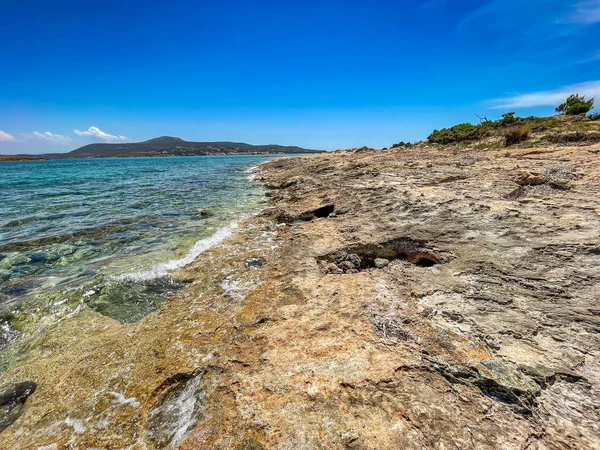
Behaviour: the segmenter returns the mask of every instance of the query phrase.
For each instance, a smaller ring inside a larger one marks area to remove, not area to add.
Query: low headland
[[[0,155],[0,162],[6,161],[4,162],[25,161],[31,161],[46,160],[47,158],[43,156],[27,155]]]
[[[4,375],[5,382],[35,382],[35,394],[13,395],[24,406],[0,435],[0,448],[207,449],[412,449],[435,448],[494,449],[595,449],[600,439],[600,122],[583,117],[519,118],[509,114],[501,120],[433,132],[428,141],[415,144],[400,143],[384,151],[365,148],[271,161],[260,166],[256,179],[269,187],[267,209],[241,224],[236,232],[174,275],[190,285],[149,316],[134,324],[122,324],[83,306],[77,317],[62,321],[51,334],[45,335],[30,353]]]
[[[305,154],[318,153],[323,151],[307,149],[296,146],[285,146],[272,144],[266,145],[254,145],[245,143],[229,142],[190,142],[177,137],[162,136],[147,141],[132,143],[99,143],[89,144],[66,153],[51,153],[39,155],[18,155],[0,156],[0,161],[17,161],[47,159],[102,158],[145,157],[190,156],[241,155]]]

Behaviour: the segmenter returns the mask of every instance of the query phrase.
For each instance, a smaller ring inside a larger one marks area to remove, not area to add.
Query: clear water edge
[[[92,160],[70,160],[3,163],[0,167],[0,275],[0,333],[3,345],[0,351],[0,374],[27,352],[43,334],[49,332],[61,320],[78,314],[84,304],[103,314],[125,323],[138,321],[186,285],[171,276],[172,271],[191,262],[201,253],[233,232],[238,221],[259,210],[264,202],[264,188],[250,180],[249,173],[252,167],[266,160],[264,156],[235,156],[231,157],[192,157],[136,158]],[[199,210],[211,210],[210,218],[199,217]],[[128,186],[120,195],[118,186],[124,183]],[[153,196],[152,189],[163,194]],[[52,211],[63,210],[58,217]]]

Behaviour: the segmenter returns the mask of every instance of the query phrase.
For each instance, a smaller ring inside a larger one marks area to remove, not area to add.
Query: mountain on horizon
[[[155,138],[144,141],[141,143],[150,144],[174,144],[178,143],[185,142],[185,140],[179,137],[165,136],[161,136],[156,138]]]
[[[178,137],[166,136],[161,136],[146,141],[135,143],[95,143],[84,146],[67,153],[59,154],[48,154],[43,156],[50,158],[88,158],[121,157],[164,156],[190,156],[213,155],[258,154],[278,154],[319,153],[323,151],[307,149],[295,146],[284,146],[271,144],[267,145],[254,145],[245,143],[227,142],[190,142]]]

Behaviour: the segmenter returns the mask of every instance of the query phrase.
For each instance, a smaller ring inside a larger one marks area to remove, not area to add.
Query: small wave
[[[252,182],[258,181],[257,180],[259,173],[259,164],[246,168],[244,170],[243,168],[242,172],[248,174],[246,178],[248,180]]]
[[[65,214],[55,214],[57,215],[39,216],[32,216],[16,219],[8,222],[1,226],[1,228],[13,228],[21,226],[33,222],[52,221],[56,220],[61,219],[68,216]]]
[[[167,275],[174,270],[185,266],[191,263],[200,255],[210,248],[231,236],[237,227],[237,223],[233,222],[227,226],[218,230],[216,233],[209,237],[197,241],[183,258],[171,260],[157,265],[152,269],[145,271],[139,271],[118,276],[116,280],[125,280],[141,282],[163,277]]]

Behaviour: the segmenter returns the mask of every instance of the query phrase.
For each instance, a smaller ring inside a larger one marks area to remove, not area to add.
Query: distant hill
[[[295,146],[267,145],[253,145],[244,143],[226,142],[189,142],[177,137],[164,136],[137,143],[100,143],[90,144],[64,154],[48,154],[43,156],[50,158],[87,158],[120,157],[165,156],[227,155],[246,154],[283,154],[306,153],[317,153],[321,150],[310,150]]]

